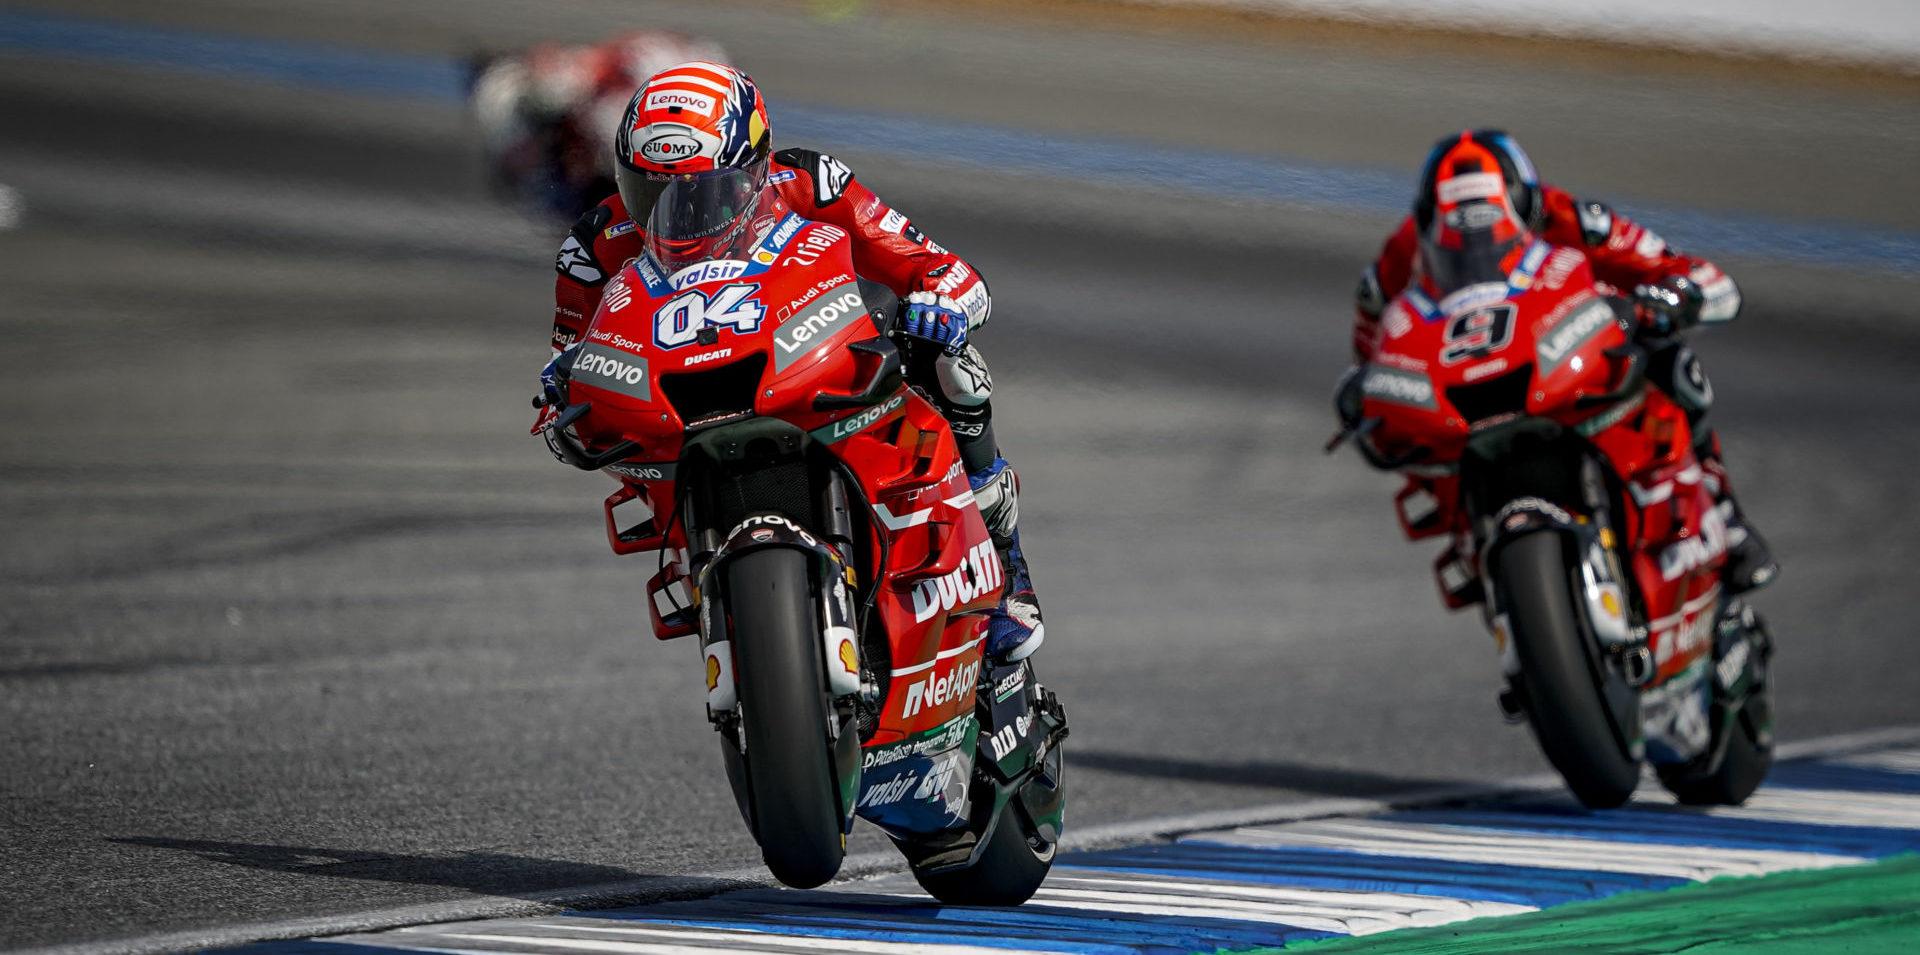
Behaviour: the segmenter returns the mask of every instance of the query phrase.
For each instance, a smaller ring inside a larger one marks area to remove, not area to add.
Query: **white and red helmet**
[[[1504,281],[1534,238],[1526,206],[1538,206],[1538,185],[1529,162],[1522,168],[1515,163],[1508,138],[1498,132],[1468,130],[1437,142],[1423,170],[1414,210],[1423,275],[1442,296],[1472,284]]]
[[[665,185],[675,177],[732,169],[758,174],[753,177],[763,183],[771,142],[765,104],[757,87],[745,73],[725,64],[696,60],[664,70],[647,81],[631,98],[615,137],[616,181],[631,219],[644,225]]]

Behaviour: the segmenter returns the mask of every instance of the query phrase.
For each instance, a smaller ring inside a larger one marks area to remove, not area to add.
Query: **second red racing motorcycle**
[[[999,602],[1005,572],[967,481],[953,434],[942,415],[907,382],[914,358],[887,335],[895,312],[891,292],[856,277],[847,233],[775,208],[730,249],[687,254],[690,243],[654,243],[610,282],[584,340],[557,363],[558,393],[549,392],[537,427],[567,462],[615,476],[620,486],[605,502],[608,535],[615,553],[661,555],[646,594],[652,629],[660,640],[698,636],[708,713],[736,800],[774,876],[790,886],[814,887],[836,874],[856,815],[880,826],[900,848],[921,884],[944,903],[1017,905],[1032,895],[1049,869],[1062,827],[1061,749],[1067,723],[1057,699],[1034,679],[1029,662],[999,663],[984,652],[987,612]]]
[[[1408,538],[1451,537],[1434,570],[1450,610],[1480,604],[1500,650],[1507,684],[1499,699],[1509,718],[1529,721],[1544,752],[1577,797],[1589,807],[1615,807],[1632,796],[1644,759],[1683,803],[1741,803],[1772,765],[1770,636],[1751,608],[1722,589],[1727,529],[1706,485],[1683,410],[1646,380],[1646,352],[1631,341],[1632,304],[1597,286],[1583,253],[1535,241],[1507,281],[1468,286],[1436,302],[1415,286],[1388,307],[1376,349],[1349,386],[1359,411],[1329,449],[1351,436],[1372,464],[1407,475],[1395,505]]]

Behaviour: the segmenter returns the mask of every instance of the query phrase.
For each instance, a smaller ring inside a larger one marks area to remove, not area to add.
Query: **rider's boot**
[[[989,616],[987,653],[999,662],[1008,663],[1019,661],[1031,655],[1044,641],[1044,626],[1025,557],[1021,549],[1018,528],[1018,476],[1003,458],[996,456],[990,465],[969,474],[969,481],[982,514],[985,519],[1006,572],[1002,602]]]
[[[1778,575],[1779,567],[1766,542],[1743,511],[1733,493],[1730,480],[1721,455],[1717,434],[1708,429],[1695,449],[1716,501],[1716,508],[1726,524],[1728,541],[1727,564],[1722,578],[1728,595],[1737,595],[1766,586]]]

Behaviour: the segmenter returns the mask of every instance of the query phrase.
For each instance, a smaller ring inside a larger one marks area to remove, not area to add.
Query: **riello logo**
[[[971,549],[958,568],[947,574],[917,582],[913,595],[913,603],[916,622],[924,622],[940,612],[971,601],[1002,583],[1003,575],[997,554],[990,539]]]
[[[928,707],[939,707],[959,699],[962,694],[972,690],[980,669],[980,663],[977,659],[967,664],[955,667],[943,673],[936,670],[920,681],[909,686],[905,695],[902,711],[902,718],[911,718]]]

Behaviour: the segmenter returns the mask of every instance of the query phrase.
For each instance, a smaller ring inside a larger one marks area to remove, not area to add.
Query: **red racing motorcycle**
[[[1379,346],[1354,381],[1361,401],[1357,424],[1336,436],[1328,450],[1352,436],[1368,461],[1408,478],[1394,503],[1409,540],[1448,535],[1452,542],[1434,566],[1444,601],[1451,610],[1479,604],[1500,650],[1506,682],[1499,701],[1509,720],[1530,722],[1540,746],[1575,795],[1588,807],[1616,807],[1632,796],[1645,760],[1682,802],[1739,804],[1757,787],[1772,763],[1770,636],[1754,611],[1722,589],[1727,533],[1697,460],[1685,412],[1645,379],[1646,352],[1632,342],[1632,303],[1602,294],[1580,252],[1535,242],[1507,282],[1467,287],[1438,302],[1411,288],[1383,313]]]
[[[560,400],[535,399],[556,454],[580,468],[605,471],[620,483],[605,502],[608,536],[616,554],[659,552],[659,569],[646,586],[652,630],[660,640],[698,636],[709,719],[717,733],[734,797],[774,876],[790,886],[814,887],[836,874],[856,815],[890,835],[927,891],[949,904],[1018,904],[1032,895],[1050,867],[1062,827],[1061,751],[1066,719],[1055,697],[1034,680],[1027,661],[1001,665],[983,653],[988,612],[999,600],[1005,575],[944,417],[905,381],[902,349],[887,335],[894,311],[891,293],[857,279],[846,232],[787,213],[737,258],[707,259],[667,273],[652,256],[641,256],[610,281],[584,340],[559,361]]]

